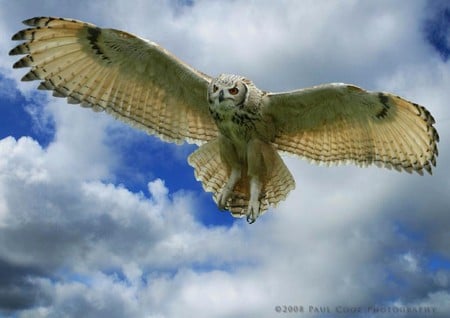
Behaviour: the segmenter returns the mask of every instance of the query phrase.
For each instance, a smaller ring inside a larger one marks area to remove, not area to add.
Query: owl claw
[[[251,218],[248,214],[246,219],[248,223],[248,224],[252,224],[257,220],[252,218]]]
[[[248,208],[247,212],[246,217],[247,222],[250,224],[254,223],[259,216],[260,214],[260,202],[258,201],[254,201],[256,202],[250,202]]]
[[[225,187],[219,195],[217,200],[218,206],[220,210],[228,210],[227,205],[229,204],[227,204],[230,198],[232,193],[231,190],[226,187]]]

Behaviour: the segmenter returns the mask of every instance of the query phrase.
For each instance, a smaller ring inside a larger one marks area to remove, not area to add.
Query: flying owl
[[[290,153],[317,163],[333,164],[353,163],[362,167],[371,164],[423,174],[423,169],[430,173],[436,163],[438,135],[432,115],[424,107],[388,93],[366,91],[354,85],[330,84],[280,93],[273,93],[260,90],[248,79],[242,76],[221,74],[216,79],[198,71],[181,61],[159,45],[122,31],[102,28],[81,21],[49,17],[36,17],[23,22],[30,27],[17,33],[11,39],[25,41],[10,51],[10,55],[27,54],[14,64],[14,68],[31,67],[30,71],[23,77],[22,81],[43,80],[37,88],[52,91],[54,96],[67,98],[68,103],[89,107],[96,111],[105,111],[122,120],[170,142],[181,143],[185,141],[201,146],[187,158],[205,191],[211,192],[219,208],[230,212],[235,217],[246,217],[251,224],[270,207],[283,200],[295,186],[294,180],[278,152]]]

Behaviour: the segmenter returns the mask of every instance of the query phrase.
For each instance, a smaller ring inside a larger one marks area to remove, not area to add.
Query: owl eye
[[[239,90],[237,87],[234,87],[228,90],[231,95],[235,95],[238,94]]]
[[[214,93],[217,92],[218,88],[216,85],[213,85],[213,91]]]

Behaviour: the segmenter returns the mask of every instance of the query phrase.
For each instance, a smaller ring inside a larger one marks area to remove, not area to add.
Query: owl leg
[[[274,156],[275,151],[271,145],[257,139],[253,139],[248,143],[247,153],[248,169],[247,173],[250,179],[250,197],[247,212],[246,214],[248,223],[254,223],[261,213],[260,202],[261,193],[268,174],[269,174],[273,168]]]
[[[232,170],[229,179],[220,193],[217,200],[219,209],[224,210],[226,209],[226,206],[229,199],[230,199],[233,192],[234,187],[241,177],[241,169],[237,168],[232,168]]]
[[[242,174],[242,170],[240,162],[234,146],[227,138],[223,136],[219,136],[220,155],[223,163],[227,166],[227,170],[231,171],[228,180],[218,196],[217,202],[220,210],[226,210],[228,201],[232,198],[233,194],[233,190],[237,183],[241,178]]]
[[[260,178],[254,177],[250,179],[250,198],[247,212],[246,217],[248,223],[250,224],[254,223],[259,216],[260,214],[260,204],[259,197],[261,192],[262,186],[262,184],[259,179]]]

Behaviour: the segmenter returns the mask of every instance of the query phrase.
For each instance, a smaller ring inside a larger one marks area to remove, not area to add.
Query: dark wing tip
[[[8,55],[12,56],[13,55],[17,55],[21,54],[17,49],[17,47],[16,47],[12,49],[11,49],[8,54]]]
[[[32,70],[27,73],[22,77],[21,81],[32,81],[41,79],[38,73],[34,72],[36,71],[32,69]]]
[[[46,20],[47,19],[51,20],[53,18],[47,17],[39,16],[41,17],[35,17],[28,19],[22,21],[22,23],[28,26],[32,26],[34,27],[39,25],[42,20]]]
[[[45,16],[41,16],[39,17],[35,17],[22,21],[22,23],[28,26],[35,27],[35,28],[44,27],[51,27],[52,22],[56,21],[57,23],[61,21],[72,22],[82,22],[75,19],[68,19],[59,17]]]
[[[13,67],[14,69],[19,68],[29,67],[33,65],[32,64],[33,61],[31,56],[27,55],[19,60],[13,64]]]
[[[22,40],[26,40],[28,39],[27,36],[28,31],[32,30],[29,28],[30,29],[26,29],[19,31],[12,36],[11,39],[11,40],[18,41]]]
[[[22,30],[14,34],[11,38],[11,40],[15,40],[14,41],[18,40],[22,40],[23,38],[24,31]]]
[[[25,54],[29,53],[29,47],[27,45],[21,44],[19,45],[18,45],[9,51],[9,55],[18,55]]]

